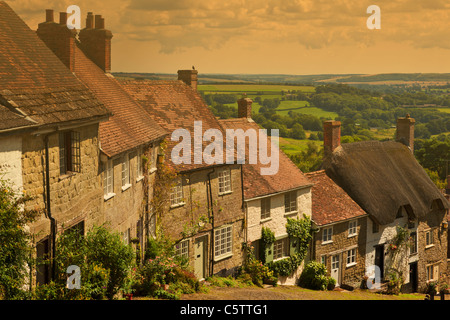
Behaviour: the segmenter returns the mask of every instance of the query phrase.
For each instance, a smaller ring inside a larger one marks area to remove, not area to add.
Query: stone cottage
[[[265,132],[259,132],[260,128],[251,118],[252,100],[247,98],[238,99],[238,118],[219,120],[225,129],[242,130],[241,137],[245,141],[246,155],[246,160],[243,166],[243,186],[246,220],[246,241],[251,243],[255,248],[256,257],[266,262],[275,262],[287,258],[296,252],[296,242],[287,234],[286,226],[288,218],[296,219],[305,216],[311,217],[311,190],[312,184],[287,156],[279,148],[271,138],[266,139],[268,154],[278,152],[278,170],[272,174],[262,174],[261,169],[269,166],[262,163],[260,158],[255,164],[249,160],[254,151],[250,147],[250,140],[245,138],[255,132],[260,137]],[[269,229],[274,233],[275,241],[268,248],[264,247],[261,240],[263,227]],[[279,276],[279,282],[283,284],[295,284],[302,269],[301,265],[297,270],[288,276]],[[260,152],[261,144],[256,152]]]
[[[111,65],[111,31],[105,29],[105,22],[101,15],[94,15],[90,11],[87,15],[85,28],[79,31],[67,29],[67,13],[61,11],[59,24],[54,21],[54,11],[49,9],[46,13],[46,21],[39,24],[37,34],[73,73],[112,114],[107,121],[99,125],[99,154],[96,154],[98,183],[102,188],[102,194],[98,197],[102,200],[101,214],[97,220],[112,230],[121,232],[127,244],[133,238],[145,249],[146,239],[151,231],[149,225],[149,206],[151,187],[156,172],[156,157],[159,145],[166,133],[149,115],[145,110],[128,95],[110,73]]]
[[[323,167],[327,175],[338,185],[368,214],[366,252],[366,270],[373,270],[376,278],[389,279],[395,268],[404,280],[403,290],[424,292],[429,281],[436,281],[445,276],[447,271],[447,211],[449,203],[433,183],[414,157],[412,152],[414,141],[414,120],[408,116],[399,118],[397,124],[397,141],[368,141],[344,144],[340,145],[340,124],[336,121],[324,122],[324,132],[325,156]],[[408,239],[403,239],[401,252],[395,250],[399,249],[396,244],[400,234],[408,233]]]
[[[204,133],[213,130],[223,135],[223,128],[196,90],[197,70],[179,70],[179,80],[171,81],[121,81],[123,88],[156,120],[158,124],[170,133],[164,152],[164,168],[172,174],[173,181],[166,183],[167,195],[167,202],[157,208],[157,227],[176,242],[177,254],[186,257],[190,262],[199,278],[205,278],[212,274],[231,275],[242,262],[242,244],[245,230],[242,191],[242,166],[234,162],[227,164],[222,157],[213,161],[207,161],[201,156],[209,144]],[[181,152],[184,159],[181,163],[172,159],[172,151],[178,156],[180,152],[174,151],[182,141],[190,146]],[[164,181],[164,177],[160,175],[160,181]],[[201,157],[200,161],[195,159]],[[179,135],[180,131],[184,136]]]
[[[312,188],[312,218],[315,230],[312,241],[310,259],[321,262],[326,266],[329,273],[336,281],[336,285],[348,288],[359,288],[366,272],[365,269],[366,242],[368,214],[354,201],[350,197],[350,196],[331,179],[326,174],[324,170],[314,172],[306,173],[306,177],[314,184]]]
[[[38,257],[53,256],[57,234],[66,228],[73,227],[81,221],[86,221],[86,227],[101,221],[102,203],[102,185],[98,178],[99,144],[98,129],[101,123],[107,121],[111,113],[104,105],[52,52],[3,0],[0,5],[0,111],[1,115],[0,134],[1,166],[17,189],[34,198],[25,204],[26,208],[42,210],[42,215],[29,227],[34,236]],[[43,283],[49,280],[53,274],[53,268],[42,266],[33,277],[33,282]]]

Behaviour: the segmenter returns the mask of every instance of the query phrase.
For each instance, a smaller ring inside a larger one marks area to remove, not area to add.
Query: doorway
[[[331,277],[335,279],[336,281],[336,285],[339,286],[340,284],[340,255],[338,254],[332,256],[331,265]]]
[[[417,292],[418,288],[418,263],[417,261],[409,264],[409,276],[411,288],[412,292]]]
[[[196,275],[198,279],[204,279],[205,277],[206,253],[205,255],[207,243],[207,236],[203,236],[196,239],[195,238],[194,249],[194,267],[195,275]]]
[[[382,244],[380,245],[375,246],[375,262],[374,260],[375,265],[379,268],[380,272],[380,276],[382,280],[384,277],[384,244]]]

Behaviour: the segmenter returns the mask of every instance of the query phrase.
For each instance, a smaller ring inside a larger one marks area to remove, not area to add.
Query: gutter
[[[211,232],[210,247],[210,274],[213,275],[214,273],[214,219],[213,204],[212,193],[211,178],[211,174],[216,172],[216,168],[214,167],[207,175],[208,177],[209,193],[208,212],[210,212],[210,218],[212,230]]]

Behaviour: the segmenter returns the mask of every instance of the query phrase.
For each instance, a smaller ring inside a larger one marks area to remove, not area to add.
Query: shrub
[[[325,265],[319,262],[315,261],[310,261],[305,267],[300,277],[299,281],[299,285],[303,287],[315,290],[326,290],[329,284],[335,284],[335,280],[327,275],[327,271]]]

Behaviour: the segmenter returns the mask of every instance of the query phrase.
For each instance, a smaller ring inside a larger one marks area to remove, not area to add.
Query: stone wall
[[[23,183],[22,180],[22,165],[21,161],[22,151],[22,140],[21,136],[6,136],[0,138],[0,180],[5,180],[8,184],[12,186],[16,192],[21,192]]]

